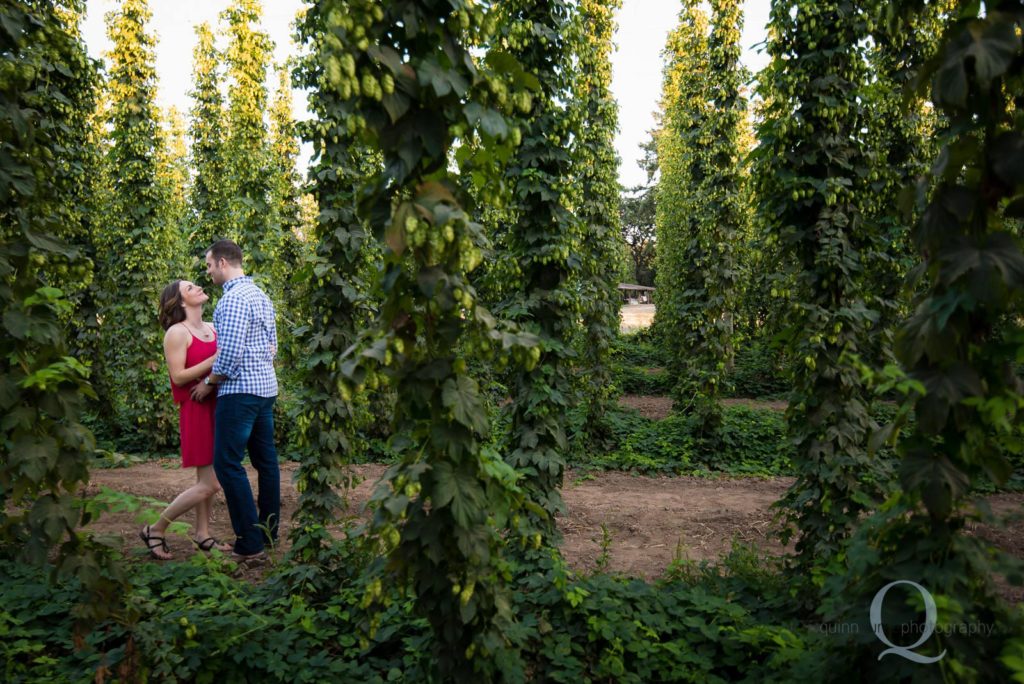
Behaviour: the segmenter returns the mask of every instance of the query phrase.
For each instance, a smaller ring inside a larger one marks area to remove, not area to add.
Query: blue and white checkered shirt
[[[277,338],[274,307],[271,301],[249,276],[240,276],[223,284],[224,294],[216,306],[213,319],[217,331],[219,355],[212,369],[212,373],[226,377],[218,386],[218,397],[230,394],[250,394],[262,397],[273,397],[278,395],[278,385],[273,363],[277,348]]]

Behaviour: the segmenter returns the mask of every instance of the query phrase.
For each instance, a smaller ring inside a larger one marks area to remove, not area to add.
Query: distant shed
[[[652,299],[655,288],[653,287],[632,284],[620,283],[617,287],[622,295],[624,304],[648,304],[652,303]]]

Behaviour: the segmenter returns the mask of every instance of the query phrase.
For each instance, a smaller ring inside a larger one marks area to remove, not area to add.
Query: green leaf
[[[384,45],[372,45],[367,50],[368,56],[384,65],[391,71],[393,75],[398,75],[402,70],[403,64],[401,56],[394,48]]]
[[[0,430],[9,432],[16,428],[27,430],[31,428],[34,421],[38,419],[38,414],[36,408],[29,406],[18,406],[10,410],[6,414],[0,422]]]
[[[439,508],[446,506],[452,499],[455,495],[456,485],[453,468],[451,464],[446,462],[439,462],[433,465],[429,472],[433,482],[433,487],[430,494],[430,498],[433,506]]]
[[[58,456],[58,446],[56,440],[51,437],[37,438],[30,436],[25,436],[18,440],[13,446],[9,455],[10,464],[17,467],[25,478],[37,485],[41,483],[49,469],[56,463]]]
[[[404,226],[404,220],[400,220],[397,211],[395,219],[388,223],[384,235],[384,242],[393,253],[397,256],[401,256],[405,250],[407,245],[406,238],[406,232]]]
[[[1022,40],[1017,36],[1015,22],[1007,15],[996,12],[984,19],[969,22],[967,29],[972,41],[964,54],[974,59],[974,71],[977,77],[985,86],[993,80],[1003,75],[1020,50]]]
[[[32,295],[25,299],[24,305],[27,307],[42,303],[47,304],[56,304],[64,296],[64,292],[58,288],[50,287],[41,287]]]
[[[871,432],[868,442],[868,452],[873,455],[877,453],[879,449],[887,443],[892,435],[896,426],[891,422]]]
[[[383,95],[382,103],[392,122],[396,122],[410,109],[411,103],[411,99],[404,94],[398,91]]]
[[[484,61],[488,66],[497,71],[504,72],[511,72],[522,68],[517,59],[507,52],[496,50],[489,50]]]
[[[51,236],[34,231],[29,229],[25,229],[24,234],[29,243],[42,250],[62,255],[72,259],[76,254],[76,250],[69,245]]]
[[[68,528],[73,528],[75,523],[75,512],[73,507],[62,505],[62,502],[56,499],[51,495],[44,495],[35,501],[29,515],[29,519],[34,526],[41,527],[47,540],[51,544],[59,540]]]
[[[1007,206],[1004,213],[1009,218],[1013,218],[1020,219],[1024,218],[1024,196],[1018,197],[1011,201]]]
[[[404,494],[390,495],[385,502],[384,507],[393,515],[397,516],[404,512],[409,503],[409,499]]]
[[[1007,132],[999,136],[992,146],[992,167],[996,174],[1006,183],[1012,187],[1024,183],[1024,137],[1018,132]]]
[[[933,81],[932,98],[936,105],[943,106],[950,106],[957,109],[963,109],[966,105],[968,89],[967,77],[962,60],[957,59],[949,62],[938,71]]]
[[[488,512],[486,508],[487,499],[478,479],[473,471],[463,466],[454,471],[454,478],[455,488],[451,503],[452,513],[458,526],[467,529],[472,529],[475,522],[482,518]],[[475,537],[472,541],[476,542],[488,532],[484,530],[477,529],[469,533]],[[477,555],[484,555],[488,552],[486,545],[477,543],[478,548],[474,550]],[[465,536],[462,541],[468,541]]]
[[[487,110],[482,113],[480,120],[481,128],[485,134],[495,139],[504,139],[508,133],[508,127],[504,118],[499,113],[492,110]]]
[[[3,323],[6,330],[15,338],[21,340],[27,337],[32,326],[32,319],[19,309],[8,309],[3,316]]]
[[[451,410],[456,421],[482,435],[486,435],[488,431],[487,415],[480,397],[477,382],[471,378],[460,375],[445,382],[442,393],[442,399],[443,405]]]
[[[901,479],[905,488],[911,491],[920,491],[925,504],[931,514],[938,518],[947,518],[952,511],[953,501],[967,491],[970,485],[970,477],[953,464],[946,454],[924,447],[918,447],[907,453],[900,467]]]
[[[973,278],[971,294],[978,299],[997,294],[991,288],[990,276],[997,274],[1008,287],[1017,288],[1024,285],[1024,255],[1013,236],[1005,232],[997,232],[982,236],[980,239],[962,238],[956,241],[939,255],[946,266],[942,274],[943,285],[949,286],[965,277]]]
[[[470,102],[464,106],[463,111],[466,121],[470,126],[476,127],[478,124],[485,111],[484,107],[480,104],[476,102]]]
[[[969,0],[963,3],[958,13],[958,17],[961,19],[970,19],[975,18],[979,15],[981,7],[981,0]]]
[[[982,466],[989,477],[996,485],[1004,485],[1013,473],[1014,469],[1013,464],[1001,454],[995,452],[987,455],[982,462]]]
[[[437,289],[439,284],[445,276],[444,270],[436,266],[422,268],[417,274],[417,284],[423,295],[429,298],[434,298],[437,293]]]

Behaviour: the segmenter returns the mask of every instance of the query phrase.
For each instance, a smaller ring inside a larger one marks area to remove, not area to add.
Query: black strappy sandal
[[[162,561],[171,560],[171,558],[166,558],[156,555],[155,550],[159,548],[165,553],[170,554],[165,537],[151,534],[151,527],[147,525],[139,532],[139,536],[146,546],[149,553],[154,559]]]
[[[194,545],[198,550],[209,553],[215,548],[220,546],[223,543],[211,536],[200,541],[199,539],[195,538],[192,539]],[[219,549],[224,552],[228,552],[224,549]]]

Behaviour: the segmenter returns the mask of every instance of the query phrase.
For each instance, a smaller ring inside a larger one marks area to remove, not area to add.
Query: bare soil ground
[[[787,551],[778,541],[771,505],[780,498],[792,481],[788,478],[739,478],[647,477],[618,472],[578,473],[568,472],[563,493],[568,512],[559,519],[564,557],[575,569],[588,572],[602,563],[611,571],[649,579],[661,576],[674,560],[717,561],[728,552],[735,540],[774,555]],[[167,459],[122,469],[97,470],[92,473],[91,493],[102,487],[168,502],[190,485],[195,474],[190,470],[182,470],[176,460]],[[972,526],[969,533],[982,534],[1013,555],[1024,560],[1024,493],[1003,493],[988,498],[995,515],[1017,517],[1004,527]],[[122,538],[124,545],[144,557],[137,534],[143,523],[135,512],[108,513],[91,526],[94,531]],[[361,465],[350,468],[359,483],[349,496],[349,515],[358,517],[385,467],[380,465]],[[633,408],[649,419],[662,419],[671,413],[672,401],[666,396],[621,396],[619,404]],[[291,479],[297,465],[293,463],[282,464],[282,539],[285,545],[298,496]],[[223,497],[219,494],[213,507],[213,533],[223,540],[233,538]],[[170,550],[179,558],[194,552],[186,535],[169,535]],[[785,410],[785,402],[727,398],[722,403]],[[1017,602],[1024,600],[1024,590],[1002,584],[1005,595]],[[244,575],[257,580],[264,570],[253,568],[242,571]],[[254,474],[249,479],[255,488]]]
[[[634,395],[624,395],[619,398],[619,405],[637,410],[642,416],[654,420],[661,420],[672,413],[672,398],[664,396]],[[741,398],[727,398],[720,401],[723,406],[742,406],[758,409],[770,409],[784,411],[788,405],[786,401],[774,400],[761,400]]]
[[[660,575],[674,558],[714,560],[728,551],[734,538],[776,553],[782,548],[772,537],[770,506],[789,486],[788,478],[707,480],[687,477],[653,478],[614,472],[579,474],[569,471],[563,494],[568,511],[558,522],[564,536],[563,551],[570,564],[581,570],[593,568],[602,553],[603,525],[608,533],[608,568],[647,579]],[[169,459],[121,469],[97,470],[92,473],[91,493],[102,487],[168,502],[190,485],[194,474]],[[122,536],[127,546],[142,548],[136,534],[143,524],[134,513],[108,513],[90,527],[96,532]],[[379,465],[352,466],[361,482],[350,495],[349,513],[359,515],[384,467]],[[282,465],[282,539],[286,540],[298,495],[291,480],[296,464],[286,463]],[[217,496],[213,511],[213,533],[223,540],[233,539],[222,495]],[[169,535],[168,544],[176,558],[194,553],[186,536]],[[255,489],[255,476],[251,473],[251,484]],[[183,521],[191,523],[191,513]]]
[[[645,477],[615,472],[582,474],[569,472],[563,492],[568,511],[558,522],[564,537],[563,552],[570,565],[579,570],[592,570],[602,555],[603,526],[608,532],[607,569],[649,579],[660,576],[675,558],[697,561],[718,559],[729,550],[734,539],[751,544],[771,554],[783,551],[773,532],[771,504],[779,498],[792,481],[788,478],[757,479],[747,478],[709,480],[686,477]],[[175,461],[165,460],[119,469],[93,471],[90,490],[95,493],[101,486],[167,502],[192,483],[193,471],[181,469]],[[135,513],[108,513],[90,527],[97,532],[122,537],[127,548],[142,549],[137,534],[142,524]],[[1024,557],[1024,521],[1019,520],[1002,529],[979,528],[975,530],[1018,557]],[[350,513],[358,516],[384,466],[363,465],[351,467],[362,481],[350,495]],[[282,464],[282,540],[287,540],[291,517],[297,502],[297,493],[290,479],[296,468],[295,463]],[[1005,493],[989,497],[994,513],[1005,514],[1024,511],[1024,493]],[[222,495],[217,496],[214,506],[213,533],[226,541],[233,538]],[[186,536],[171,535],[168,540],[173,554],[180,559],[194,552]],[[1024,598],[1024,592],[1007,587],[1008,594],[1018,601]]]
[[[653,420],[660,420],[671,414],[673,402],[670,397],[660,396],[623,395],[619,398],[618,402],[620,406],[633,409],[637,411],[646,418]]]

